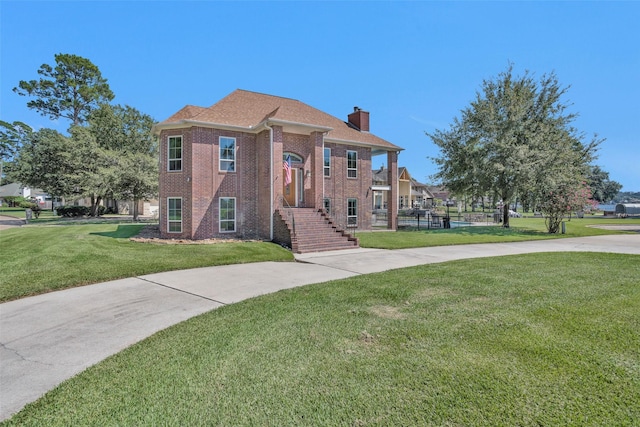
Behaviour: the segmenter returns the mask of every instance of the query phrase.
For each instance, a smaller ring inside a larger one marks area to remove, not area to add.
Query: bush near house
[[[90,208],[85,206],[79,206],[69,205],[67,206],[62,206],[57,208],[57,215],[64,217],[79,217],[87,215],[90,213]]]

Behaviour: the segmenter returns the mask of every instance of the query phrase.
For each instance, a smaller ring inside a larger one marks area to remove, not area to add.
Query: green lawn
[[[163,331],[68,380],[2,425],[40,426],[117,425],[325,426],[546,426],[569,425],[594,426],[635,426],[640,418],[640,296],[638,256],[591,253],[536,254],[466,260],[408,268],[283,291],[217,309]]]
[[[5,230],[0,233],[0,247],[2,251],[2,273],[0,277],[0,302],[58,289],[157,272],[217,265],[267,261],[293,261],[292,254],[277,245],[263,242],[229,243],[218,245],[160,245],[131,242],[128,237],[135,236],[144,225],[136,223],[114,223],[114,219],[101,219],[77,221],[52,217],[48,213],[28,226]],[[582,220],[574,219],[567,223],[567,235],[550,235],[544,231],[544,219],[513,219],[513,226],[507,229],[497,226],[468,227],[445,230],[382,232],[357,232],[361,246],[391,249],[475,243],[502,242],[607,234],[616,232],[589,227],[590,224],[639,224],[640,220],[591,218]]]
[[[544,218],[510,218],[510,228],[504,228],[496,225],[463,227],[450,229],[412,230],[361,232],[356,232],[361,247],[390,249],[467,244],[474,243],[493,243],[518,241],[591,236],[618,233],[622,231],[603,230],[592,226],[596,225],[617,225],[640,224],[640,219],[605,219],[601,217],[590,217],[582,219],[574,218],[566,222],[566,234],[550,234],[546,232]]]
[[[99,224],[32,226],[3,230],[0,234],[0,245],[2,256],[2,272],[0,276],[0,302],[58,289],[157,272],[217,265],[267,261],[293,261],[292,253],[275,244],[262,242],[250,242],[201,245],[164,245],[133,242],[128,239],[137,234],[144,225],[131,223],[125,224],[104,223]]]

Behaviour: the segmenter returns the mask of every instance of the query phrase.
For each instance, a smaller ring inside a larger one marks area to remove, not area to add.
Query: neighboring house
[[[346,122],[296,100],[241,90],[237,90],[210,107],[186,106],[166,120],[154,126],[154,133],[160,137],[160,230],[163,238],[207,239],[217,237],[258,238],[296,246],[302,252],[301,239],[307,216],[324,210],[334,227],[371,230],[372,184],[372,156],[384,155],[392,173],[393,189],[397,178],[397,157],[401,148],[369,132],[369,113],[356,107]],[[394,215],[389,217],[388,228],[395,228]]]
[[[23,186],[18,183],[12,183],[0,186],[0,206],[8,206],[8,201],[4,198],[11,197],[23,197]]]
[[[50,196],[42,190],[38,189],[33,189],[29,187],[25,186],[20,183],[11,183],[1,186],[0,187],[0,206],[6,206],[7,203],[4,197],[22,197],[36,200],[41,209],[52,209],[52,200]]]
[[[439,199],[441,203],[446,201],[450,199],[451,193],[443,186],[429,186],[428,189],[435,199]]]
[[[411,203],[414,208],[425,208],[433,206],[434,197],[429,190],[429,186],[423,183],[421,183],[413,178],[411,178]]]
[[[429,207],[432,203],[434,198],[426,184],[423,184],[412,178],[408,170],[404,167],[398,167],[397,194],[397,205],[399,209],[424,208]],[[379,169],[372,171],[372,189],[374,193],[374,210],[379,209],[386,209],[390,187],[388,184],[388,171],[384,166]]]

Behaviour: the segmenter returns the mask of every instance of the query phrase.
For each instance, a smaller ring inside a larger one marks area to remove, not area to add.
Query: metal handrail
[[[293,212],[294,211],[289,210],[292,208],[284,196],[280,196],[280,206],[284,209],[285,209],[285,205],[286,203],[286,208],[289,208],[285,211],[287,212],[287,216],[291,218],[292,227],[292,231],[294,238],[296,235],[295,216]]]

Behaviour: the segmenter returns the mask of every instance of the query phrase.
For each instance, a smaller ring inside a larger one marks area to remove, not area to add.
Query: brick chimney
[[[363,111],[358,106],[354,107],[354,112],[348,115],[348,122],[355,127],[361,131],[369,132],[369,112]]]

